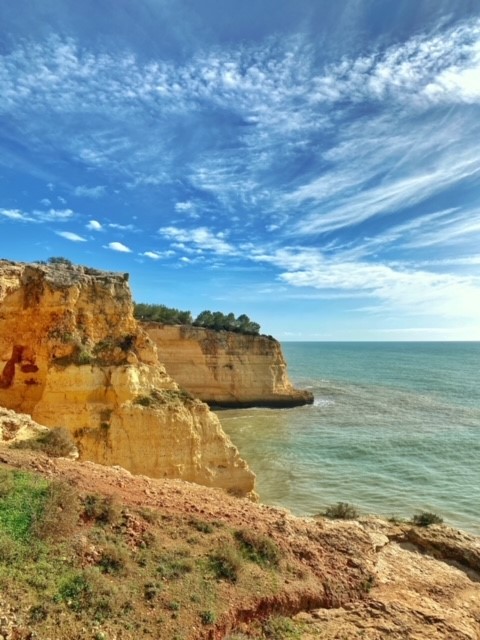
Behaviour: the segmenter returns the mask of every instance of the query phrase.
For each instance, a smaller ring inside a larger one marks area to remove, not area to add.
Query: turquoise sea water
[[[312,515],[339,501],[354,503],[361,512],[410,517],[417,511],[428,510],[441,514],[447,523],[480,534],[480,343],[431,343],[286,343],[282,345],[291,380],[296,386],[311,389],[315,396],[315,405],[290,409],[250,409],[221,411],[219,415],[225,429],[257,475],[258,489],[262,502],[285,507],[299,515]]]

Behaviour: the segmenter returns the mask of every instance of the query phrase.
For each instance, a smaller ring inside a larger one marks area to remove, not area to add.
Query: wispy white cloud
[[[131,249],[122,243],[118,242],[111,242],[104,246],[104,248],[110,249],[114,251],[125,253],[131,253],[132,251]]]
[[[480,278],[435,273],[419,269],[395,268],[387,264],[362,261],[348,262],[339,256],[333,259],[326,258],[316,249],[282,249],[269,253],[254,252],[251,257],[255,260],[275,265],[281,269],[280,280],[294,287],[309,287],[320,290],[337,290],[358,293],[363,292],[366,297],[372,299],[372,304],[364,310],[372,312],[390,310],[415,315],[436,315],[444,317],[474,317],[480,313]]]
[[[174,251],[169,250],[167,251],[146,251],[140,254],[139,255],[147,257],[153,260],[158,260],[167,258],[171,257],[176,254],[175,253]]]
[[[108,226],[109,228],[124,231],[134,231],[136,227],[132,224],[127,224],[127,225],[116,223],[109,223]]]
[[[158,260],[162,258],[161,254],[153,251],[146,251],[140,254],[141,255],[147,257],[153,260]]]
[[[356,58],[344,58],[338,63],[318,68],[316,45],[302,36],[266,41],[256,45],[206,50],[180,65],[164,60],[141,61],[129,52],[100,53],[81,47],[74,40],[53,37],[45,41],[23,43],[0,59],[1,111],[15,113],[26,133],[41,133],[45,144],[60,147],[73,158],[124,180],[131,188],[152,187],[176,181],[179,165],[187,130],[209,131],[188,144],[190,163],[182,165],[182,177],[199,188],[212,192],[221,204],[261,207],[265,213],[289,208],[279,196],[290,190],[300,198],[298,176],[288,167],[303,151],[316,148],[319,132],[329,135],[343,128],[342,117],[351,114],[351,105],[375,102],[382,108],[419,115],[436,105],[460,105],[480,102],[480,21],[475,18],[437,34],[420,35],[385,49],[376,49]],[[74,124],[72,136],[58,135],[57,116],[68,113]],[[91,197],[103,194],[104,186],[78,186],[75,193]],[[281,187],[270,188],[268,172],[277,170],[285,179]],[[412,185],[407,175],[392,183],[391,190],[400,192]],[[212,115],[220,110],[230,116],[228,125]],[[390,139],[394,130],[395,114],[390,120]],[[371,113],[368,117],[378,123],[378,115]],[[345,176],[347,188],[356,185]],[[85,126],[85,113],[92,124]],[[101,125],[108,116],[108,126]]]
[[[59,210],[51,208],[48,210],[35,210],[31,212],[26,212],[16,209],[0,209],[0,215],[6,218],[19,221],[35,223],[56,222],[66,222],[72,220],[75,216],[75,212],[70,209],[65,209]]]
[[[17,221],[30,222],[34,220],[27,214],[17,209],[0,209],[0,215],[7,219]]]
[[[77,186],[74,190],[74,195],[78,197],[86,197],[96,199],[100,198],[106,194],[106,186],[101,185],[90,187],[83,185]]]
[[[75,215],[74,211],[70,209],[62,209],[60,210],[52,208],[46,211],[34,211],[33,214],[38,221],[47,222],[61,222],[70,221]]]
[[[60,236],[70,241],[75,242],[86,242],[87,240],[83,237],[73,232],[63,231],[56,231],[55,233]]]
[[[224,232],[213,233],[212,231],[204,227],[187,230],[172,226],[160,228],[159,231],[160,235],[173,241],[178,247],[180,242],[180,248],[187,248],[190,246],[203,251],[209,251],[221,255],[235,255],[237,252],[233,245],[226,241]]]

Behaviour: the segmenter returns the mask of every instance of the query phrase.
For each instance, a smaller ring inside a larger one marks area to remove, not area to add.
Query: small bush
[[[144,596],[145,600],[150,601],[154,600],[157,596],[159,592],[159,587],[154,583],[149,582],[144,585]]]
[[[181,553],[174,553],[172,554],[166,554],[159,558],[160,563],[157,569],[158,574],[163,578],[169,580],[174,579],[178,579],[193,571],[193,561],[189,558],[182,557]]]
[[[41,449],[51,457],[64,457],[68,456],[76,451],[76,447],[75,442],[70,432],[65,427],[58,427],[60,428],[55,428],[49,431],[46,435],[39,439]]]
[[[214,554],[209,557],[210,566],[214,573],[217,579],[224,579],[234,583],[237,581],[243,563],[243,559],[236,548],[230,546],[226,546]]]
[[[430,512],[422,512],[419,514],[414,515],[412,519],[412,523],[417,526],[423,527],[427,527],[433,524],[443,524],[443,518],[434,513]]]
[[[206,610],[201,612],[200,615],[201,620],[204,625],[209,625],[214,624],[216,620],[216,616],[215,613],[210,610]]]
[[[332,519],[342,519],[347,520],[359,518],[359,514],[356,508],[352,505],[348,503],[342,502],[338,502],[338,503],[327,508],[323,514],[326,517]]]
[[[133,403],[141,406],[148,407],[152,406],[154,402],[152,398],[149,396],[139,396],[133,400]]]
[[[94,357],[87,349],[83,348],[78,350],[78,352],[76,356],[76,362],[74,362],[78,365],[86,365],[91,364],[95,362],[95,358]]]
[[[94,620],[100,622],[112,616],[112,606],[114,603],[114,592],[111,585],[107,583],[105,577],[92,569],[87,569],[82,571],[72,573],[66,576],[60,584],[55,600],[56,602],[63,603],[76,613],[84,612],[88,612]]]
[[[240,543],[241,547],[248,559],[260,565],[267,566],[277,567],[280,561],[281,555],[279,548],[271,539],[264,535],[258,534],[254,532],[243,529],[236,531],[234,535],[236,540]]]
[[[112,574],[120,574],[125,573],[127,556],[122,548],[117,545],[109,544],[101,551],[101,555],[98,564],[103,573]]]
[[[299,640],[302,636],[301,632],[297,625],[290,619],[282,616],[276,616],[269,619],[263,623],[263,629],[264,637],[270,640]]]
[[[196,518],[191,518],[188,524],[198,531],[202,533],[212,533],[214,530],[214,526],[211,524],[207,522],[195,519]]]
[[[17,449],[27,450],[41,451],[52,457],[65,457],[70,455],[76,451],[76,447],[74,439],[67,429],[61,427],[52,429],[36,438],[32,438],[16,442],[13,446]]]
[[[87,518],[95,520],[97,523],[106,524],[112,524],[118,519],[120,510],[113,497],[114,496],[98,496],[93,494],[89,494],[83,499],[84,511]]]
[[[78,496],[72,487],[66,483],[61,481],[52,481],[45,490],[43,504],[36,514],[32,521],[32,532],[42,539],[58,539],[67,536],[73,532],[77,526],[80,510],[80,506]]]
[[[56,599],[58,602],[64,602],[74,611],[78,612],[87,608],[90,604],[92,598],[93,592],[92,586],[84,573],[78,573],[67,577],[60,585]]]

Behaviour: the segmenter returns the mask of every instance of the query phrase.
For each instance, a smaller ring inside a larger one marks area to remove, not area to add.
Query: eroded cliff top
[[[75,550],[71,557],[64,557],[50,578],[51,598],[41,590],[42,615],[30,615],[37,610],[35,586],[20,578],[25,586],[21,603],[7,587],[2,590],[2,604],[19,630],[17,638],[26,638],[31,631],[54,640],[99,637],[145,638],[182,636],[185,640],[217,640],[229,638],[291,638],[332,640],[360,637],[366,640],[394,639],[477,640],[480,633],[480,539],[441,525],[423,529],[366,517],[354,522],[296,518],[284,510],[235,499],[216,490],[181,482],[133,476],[123,469],[49,458],[27,452],[0,449],[2,467],[34,472],[49,480],[65,482],[83,497],[85,513],[71,534]],[[87,593],[73,589],[62,599],[66,577],[76,577],[75,585],[88,584],[95,594],[104,588],[102,601],[109,614],[101,617],[98,600],[89,600]],[[117,510],[102,523],[102,506],[104,497],[112,497]],[[121,596],[129,598],[129,607],[125,607]]]

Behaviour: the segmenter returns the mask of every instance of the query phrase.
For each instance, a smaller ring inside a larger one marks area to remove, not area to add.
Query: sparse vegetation
[[[3,601],[14,607],[19,623],[28,625],[29,636],[21,628],[15,637],[22,640],[32,636],[54,640],[121,637],[125,640],[150,637],[190,640],[222,632],[224,622],[247,603],[278,602],[283,608],[285,594],[303,592],[305,577],[315,575],[296,554],[282,549],[268,535],[247,526],[238,529],[228,518],[222,521],[202,519],[191,512],[174,514],[161,508],[161,499],[156,507],[136,507],[137,499],[127,507],[107,496],[90,493],[81,496],[71,485],[21,471],[7,469],[0,472],[0,585]],[[240,628],[248,637],[239,632],[230,634],[230,640],[246,638],[292,640],[299,637],[299,624],[286,618],[274,616],[266,620],[262,619]],[[198,515],[203,514],[203,506],[199,505]],[[359,591],[369,587],[358,584]]]
[[[73,264],[72,261],[64,257],[52,257],[48,258],[47,263],[51,265],[62,265],[70,267],[74,265]]]
[[[274,616],[264,622],[262,626],[263,638],[270,640],[299,640],[302,636],[300,626],[290,619],[282,616]]]
[[[223,579],[234,583],[238,580],[241,568],[244,563],[243,559],[236,547],[232,545],[230,546],[223,546],[214,553],[209,556],[210,566],[218,580]]]
[[[90,519],[102,524],[110,524],[114,523],[119,519],[120,513],[120,508],[112,496],[100,496],[92,494],[89,494],[84,498],[83,503],[85,516]]]
[[[333,519],[342,519],[347,520],[359,518],[359,514],[356,508],[352,505],[348,503],[344,502],[339,502],[334,505],[329,506],[321,515],[328,518]]]
[[[27,449],[41,451],[52,457],[63,457],[71,455],[77,449],[73,438],[71,434],[67,429],[62,427],[55,428],[38,437],[16,442],[14,446],[19,449]]]
[[[167,389],[158,390],[154,388],[149,395],[145,395],[139,396],[133,400],[134,403],[145,407],[151,407],[160,406],[165,404],[178,403],[184,404],[188,402],[194,401],[194,396],[184,389],[171,390]]]
[[[275,542],[265,535],[259,534],[247,529],[243,529],[235,531],[234,537],[239,543],[243,552],[248,559],[260,565],[274,567],[278,567],[281,558],[281,554],[279,549]]]
[[[421,513],[414,515],[412,519],[412,523],[417,526],[423,527],[427,527],[433,524],[442,524],[444,519],[435,513],[429,512],[421,512]]]

